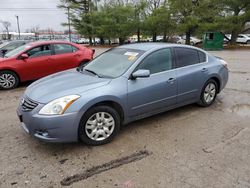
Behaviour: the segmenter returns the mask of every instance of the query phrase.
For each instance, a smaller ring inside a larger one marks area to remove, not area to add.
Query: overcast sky
[[[20,28],[21,32],[25,32],[26,29],[30,29],[35,26],[39,25],[41,30],[42,29],[52,28],[53,30],[62,31],[68,28],[61,26],[61,22],[67,22],[67,16],[65,15],[63,10],[57,9],[57,6],[60,0],[0,0],[0,20],[9,21],[11,24],[10,31],[17,31],[17,26],[15,14],[19,16]],[[0,32],[4,31],[3,30],[2,24],[0,24]]]

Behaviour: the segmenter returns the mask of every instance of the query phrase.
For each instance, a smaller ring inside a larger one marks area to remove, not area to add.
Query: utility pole
[[[19,17],[20,16],[16,15],[15,16],[17,20],[18,31],[19,37],[19,41],[20,39],[20,30],[19,21]]]
[[[69,39],[71,43],[71,27],[70,18],[70,14],[69,9],[70,9],[68,5],[67,9],[68,17],[68,27]]]

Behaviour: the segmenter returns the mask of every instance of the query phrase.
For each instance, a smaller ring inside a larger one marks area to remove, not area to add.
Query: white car
[[[250,37],[244,34],[239,34],[236,41],[237,43],[241,43],[250,44]]]
[[[248,34],[239,34],[236,40],[237,43],[241,43],[250,44],[250,35]],[[231,40],[231,34],[227,34],[226,36]]]
[[[190,37],[190,44],[194,46],[195,45],[202,42],[201,40],[195,37]],[[176,42],[179,44],[185,44],[186,42],[186,36],[182,36],[184,37],[180,37],[180,39]]]

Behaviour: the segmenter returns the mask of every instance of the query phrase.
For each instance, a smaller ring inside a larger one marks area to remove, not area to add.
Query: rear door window
[[[54,44],[54,49],[55,55],[61,54],[72,53],[78,50],[78,49],[72,46],[73,45],[65,44]]]
[[[200,59],[198,53],[198,51],[194,49],[184,48],[183,48],[177,47],[179,48],[175,48],[175,53],[177,61],[177,68],[183,67],[195,64],[200,63]]]

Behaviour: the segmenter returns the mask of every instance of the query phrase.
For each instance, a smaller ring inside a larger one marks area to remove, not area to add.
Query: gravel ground
[[[73,187],[106,188],[117,187],[123,188],[182,187],[216,187],[220,188],[241,187],[250,187],[250,55],[250,51],[244,50],[239,51],[219,51],[211,53],[223,58],[229,63],[230,77],[228,85],[219,95],[215,103],[207,108],[202,108],[195,105],[190,105],[132,123],[123,128],[113,142],[106,145],[95,147],[86,146],[80,143],[64,144],[50,144],[41,142],[30,137],[22,131],[15,111],[17,107],[19,98],[28,84],[24,84],[20,87],[11,91],[0,91],[0,187],[62,187],[66,186]],[[96,55],[106,50],[97,48]]]

